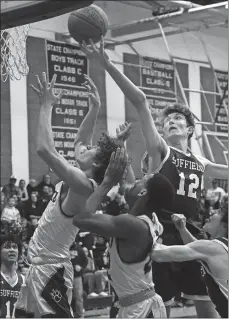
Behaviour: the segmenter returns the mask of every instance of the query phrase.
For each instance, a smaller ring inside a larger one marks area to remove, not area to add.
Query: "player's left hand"
[[[119,126],[116,130],[116,135],[117,139],[123,143],[128,139],[131,133],[132,127],[132,123],[128,123],[126,122],[123,124],[119,125]]]
[[[118,184],[122,178],[123,175],[126,169],[127,163],[128,162],[127,155],[124,148],[118,148],[117,151],[112,153],[108,167],[105,173],[104,179],[103,182],[107,184],[111,187],[112,187]]]
[[[36,75],[37,79],[38,88],[37,88],[31,84],[30,86],[37,94],[39,98],[41,105],[45,107],[49,107],[54,105],[60,100],[63,95],[63,90],[60,90],[58,94],[56,95],[54,92],[54,87],[56,80],[57,76],[58,75],[54,74],[52,79],[50,85],[48,83],[45,72],[42,73],[41,81],[38,75]]]

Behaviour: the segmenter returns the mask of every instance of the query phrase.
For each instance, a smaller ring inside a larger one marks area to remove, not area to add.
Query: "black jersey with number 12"
[[[202,179],[205,168],[203,163],[196,156],[191,153],[187,154],[173,147],[169,147],[165,158],[159,170],[162,174],[168,178],[174,187],[175,191],[175,199],[171,208],[170,211],[174,213],[180,214],[184,214],[186,218],[191,220],[194,219],[198,211],[198,197],[200,196]],[[162,219],[162,222],[166,222],[171,223],[171,215],[167,214],[159,214],[158,218]]]

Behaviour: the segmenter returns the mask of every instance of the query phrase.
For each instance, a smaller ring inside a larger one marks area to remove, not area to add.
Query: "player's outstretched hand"
[[[125,172],[128,160],[127,159],[127,155],[124,148],[118,148],[117,151],[112,153],[108,167],[105,173],[104,180],[102,181],[112,187],[118,184],[122,178]]]
[[[185,228],[186,226],[186,217],[182,214],[173,214],[171,217],[173,222],[175,226],[178,230],[179,231]]]
[[[45,72],[43,72],[42,74],[41,81],[38,75],[36,75],[38,88],[34,87],[36,86],[30,85],[30,86],[37,94],[39,98],[41,105],[46,107],[51,106],[52,106],[58,102],[61,98],[63,95],[63,90],[60,90],[57,96],[54,92],[54,87],[56,80],[57,75],[55,73],[51,81],[50,86],[48,83]]]
[[[116,130],[116,135],[117,139],[123,143],[128,139],[131,133],[132,127],[132,123],[129,123],[125,122],[124,124],[120,125],[119,126]]]
[[[84,74],[85,82],[81,85],[83,86],[88,90],[89,94],[89,96],[92,106],[96,107],[100,107],[101,103],[99,93],[97,88],[93,81],[88,75]]]
[[[82,51],[84,52],[88,59],[94,59],[100,63],[101,65],[105,67],[106,63],[110,61],[109,57],[105,51],[104,48],[104,39],[105,38],[101,37],[100,46],[95,45],[92,39],[89,40],[90,44],[91,45],[87,45],[85,41],[82,42],[80,46]]]

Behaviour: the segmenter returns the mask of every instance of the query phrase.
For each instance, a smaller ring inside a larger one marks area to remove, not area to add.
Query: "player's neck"
[[[1,265],[1,272],[5,275],[11,277],[15,275],[16,274],[15,265],[14,263],[6,263],[2,262]]]
[[[216,239],[222,237],[227,237],[227,235],[226,231],[225,231],[221,229],[217,231],[212,235],[211,236],[212,241],[214,239]]]
[[[188,140],[186,139],[181,139],[177,140],[174,140],[170,141],[168,140],[167,142],[169,146],[176,148],[179,150],[180,150],[185,153],[189,152],[188,151]]]

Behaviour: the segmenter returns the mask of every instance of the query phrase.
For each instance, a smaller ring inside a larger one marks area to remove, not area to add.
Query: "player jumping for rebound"
[[[196,215],[198,204],[197,199],[197,195],[201,188],[201,182],[204,173],[215,178],[226,178],[229,167],[214,163],[204,158],[188,152],[188,141],[192,137],[195,125],[193,116],[189,108],[182,105],[176,104],[166,107],[163,111],[163,138],[158,132],[150,111],[146,95],[123,74],[118,69],[110,60],[104,49],[104,42],[102,37],[99,49],[91,40],[90,47],[83,43],[82,48],[88,58],[97,61],[111,76],[126,96],[132,103],[138,113],[149,159],[149,172],[159,172],[168,178],[173,185],[176,191],[176,196],[170,211],[174,213],[184,213],[187,219],[191,219]],[[194,260],[186,263],[180,263],[176,265],[176,272],[172,274],[174,268],[172,264],[168,263],[163,266],[159,265],[155,275],[158,280],[158,285],[156,285],[156,290],[162,297],[164,302],[168,302],[167,313],[169,317],[170,308],[169,303],[174,296],[177,290],[183,293],[183,297],[194,300],[198,316],[199,317],[211,318],[217,316],[214,307],[207,293],[206,287],[201,277],[200,268],[198,264]],[[163,241],[166,244],[181,244],[182,241],[178,232],[172,222],[170,215],[166,213],[158,212],[158,217],[164,226]],[[181,271],[177,271],[178,266]]]
[[[90,103],[89,111],[81,125],[77,134],[75,143],[77,157],[76,159],[77,167],[72,166],[56,151],[52,134],[51,119],[53,106],[57,103],[62,96],[63,92],[61,90],[58,95],[54,95],[54,88],[56,77],[55,74],[49,86],[45,73],[43,73],[41,81],[37,75],[38,88],[33,87],[40,99],[40,111],[37,140],[37,151],[39,155],[56,174],[64,181],[57,184],[54,194],[42,216],[30,242],[28,252],[28,256],[31,264],[25,286],[22,287],[16,307],[16,317],[30,317],[35,315],[39,317],[48,317],[65,318],[72,317],[71,302],[73,275],[73,270],[70,258],[70,246],[74,241],[78,230],[73,224],[73,218],[84,206],[87,199],[93,192],[96,186],[101,183],[108,165],[111,154],[116,150],[119,144],[117,140],[104,134],[96,146],[89,145],[93,134],[96,119],[100,105],[100,99],[96,88],[90,78],[85,75],[86,81],[84,85],[89,91]]]

